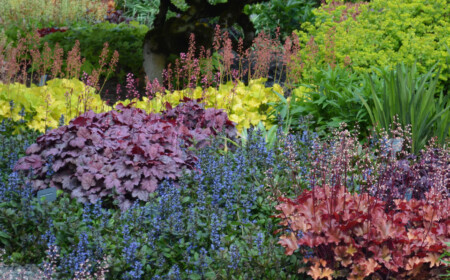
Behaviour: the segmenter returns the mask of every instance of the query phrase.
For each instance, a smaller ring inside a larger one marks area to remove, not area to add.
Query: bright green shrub
[[[417,68],[420,73],[426,73],[438,60],[442,68],[441,85],[448,79],[449,70],[445,60],[449,57],[445,47],[450,45],[450,23],[448,19],[450,9],[447,0],[424,1],[420,0],[374,0],[369,3],[349,4],[342,4],[330,3],[315,10],[316,22],[313,24],[306,22],[302,24],[302,29],[307,31],[297,31],[302,49],[299,55],[306,69],[303,73],[304,78],[310,78],[312,73],[324,65],[336,63],[342,66],[350,64],[353,69],[359,72],[369,72],[370,67],[374,66],[383,68],[387,66],[392,67],[400,63],[411,64],[417,61]]]
[[[148,112],[159,112],[164,109],[167,102],[174,106],[180,103],[183,98],[186,97],[197,99],[203,97],[208,108],[224,109],[227,113],[230,120],[237,123],[237,128],[240,132],[244,128],[248,128],[251,124],[256,125],[261,121],[265,124],[270,126],[267,115],[271,108],[266,103],[279,101],[278,97],[272,90],[282,93],[283,91],[279,85],[275,84],[273,88],[264,87],[265,79],[251,80],[248,86],[241,83],[235,85],[231,82],[221,85],[217,88],[211,87],[204,91],[199,86],[195,89],[187,89],[165,94],[157,93],[154,99],[149,100],[146,96],[141,100],[131,100],[121,101],[117,102],[127,105],[131,102],[137,102],[134,106],[145,110]]]
[[[80,81],[76,79],[69,80],[65,79],[54,79],[47,82],[46,86],[39,87],[35,85],[28,87],[19,83],[9,84],[0,84],[0,120],[11,118],[15,121],[21,120],[20,112],[23,108],[25,112],[26,126],[44,133],[46,128],[57,128],[61,117],[64,114],[64,123],[67,124],[71,119],[88,110],[92,110],[96,112],[101,112],[105,110],[110,110],[110,107],[106,106],[94,89],[86,86]],[[11,101],[13,101],[13,105],[11,109]]]
[[[117,77],[124,81],[124,78],[127,73],[133,73],[137,76],[143,75],[143,42],[145,35],[148,30],[147,26],[138,24],[137,22],[115,24],[107,22],[103,22],[93,25],[83,23],[72,27],[67,32],[56,32],[43,37],[41,41],[42,45],[47,41],[52,48],[57,42],[62,47],[65,53],[71,50],[78,39],[80,46],[81,56],[86,59],[81,69],[89,74],[95,68],[99,68],[99,58],[105,42],[109,42],[109,50],[117,50],[119,53],[119,61],[116,68]]]

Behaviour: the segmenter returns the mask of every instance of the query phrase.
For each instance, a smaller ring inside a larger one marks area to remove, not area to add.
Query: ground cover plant
[[[50,128],[57,128],[60,121],[66,124],[75,117],[89,110],[100,112],[110,109],[101,99],[99,95],[95,93],[95,89],[87,86],[82,82],[77,79],[53,79],[44,86],[40,86],[33,85],[30,87],[19,83],[11,84],[0,84],[0,102],[1,106],[0,115],[0,120],[4,120],[10,118],[17,121],[21,119],[21,116],[30,121],[17,126],[16,132],[25,125],[32,129],[39,131],[43,133]],[[46,97],[44,100],[42,96]]]
[[[133,204],[126,212],[116,211],[117,207],[98,200],[96,204],[82,204],[62,193],[56,202],[41,204],[34,198],[30,187],[20,188],[21,176],[10,169],[4,169],[7,177],[4,182],[8,187],[2,193],[2,242],[6,251],[3,262],[29,262],[42,263],[46,273],[65,279],[85,275],[93,275],[104,266],[103,257],[108,265],[107,279],[139,279],[143,278],[166,279],[195,279],[210,278],[227,279],[235,277],[277,279],[293,279],[296,275],[298,260],[284,255],[282,248],[276,245],[278,238],[270,233],[276,228],[276,221],[269,217],[275,200],[269,200],[262,188],[266,169],[270,166],[274,167],[279,155],[266,148],[264,138],[254,132],[245,147],[224,155],[217,152],[223,149],[217,146],[204,149],[199,153],[194,172],[185,175],[176,183],[170,180],[163,182],[151,196],[150,202]],[[17,229],[14,225],[20,221],[23,225]],[[305,148],[308,140],[304,138]],[[282,169],[284,164],[278,164]]]
[[[133,29],[110,2],[105,22],[82,29],[85,23],[71,23],[62,29],[42,28],[25,36],[11,37],[12,24],[0,41],[0,265],[37,264],[41,269],[36,279],[423,279],[445,279],[448,272],[450,159],[448,127],[449,104],[445,84],[449,54],[445,47],[446,36],[434,37],[447,27],[441,2],[397,1],[392,5],[379,0],[366,3],[327,2],[309,11],[309,1],[294,1],[284,9],[304,9],[303,19],[315,17],[314,23],[280,21],[282,28],[259,33],[252,47],[244,51],[242,39],[235,50],[226,30],[217,27],[212,50],[195,45],[195,38],[191,36],[189,48],[172,62],[162,74],[163,80],[144,81],[135,73],[121,74],[125,80],[116,86],[105,85],[104,80],[119,73],[115,68],[120,54],[113,49],[124,44],[129,65],[135,56],[126,41],[107,44],[106,34],[117,32],[120,38],[130,38],[124,30]],[[360,34],[384,34],[388,41],[380,41],[378,50],[369,45],[356,58],[338,42],[368,39]],[[51,187],[57,188],[55,201],[38,200],[36,192]],[[86,32],[84,40],[96,46],[83,51],[84,45],[67,35]],[[398,14],[411,20],[411,26],[390,25]],[[425,52],[414,47],[411,55],[401,44],[418,45],[422,39]],[[288,37],[285,30],[296,26],[301,30]],[[84,54],[94,68],[82,67]],[[0,280],[21,277],[5,273]],[[277,12],[280,2],[273,0],[278,6],[264,6]],[[105,33],[90,32],[98,26]],[[41,42],[58,37],[53,44]],[[184,1],[175,1],[181,8]]]
[[[115,109],[105,113],[95,114],[92,110],[72,120],[68,125],[53,130],[38,138],[36,143],[27,149],[27,156],[20,159],[14,170],[33,171],[32,185],[36,190],[44,189],[50,186],[65,190],[80,201],[93,203],[112,194],[114,200],[118,200],[122,209],[128,209],[135,199],[147,201],[149,194],[155,191],[159,183],[165,179],[177,180],[180,176],[183,168],[193,169],[195,161],[195,155],[187,149],[192,145],[203,147],[209,142],[209,137],[222,132],[225,137],[233,140],[236,135],[234,124],[228,120],[226,113],[212,108],[205,110],[192,100],[160,114],[146,114],[143,110],[118,105]],[[48,172],[53,173],[49,178]]]

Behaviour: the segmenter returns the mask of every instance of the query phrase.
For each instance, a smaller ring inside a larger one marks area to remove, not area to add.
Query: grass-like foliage
[[[374,106],[369,106],[365,100],[359,95],[366,108],[373,125],[388,130],[395,117],[405,127],[410,124],[413,137],[412,151],[418,153],[432,137],[438,137],[440,145],[444,144],[450,137],[450,97],[441,91],[440,96],[435,96],[436,89],[439,79],[440,73],[440,69],[435,70],[436,64],[425,74],[418,76],[416,65],[409,67],[401,64],[394,70],[382,71],[380,84],[381,88],[375,86],[371,76],[366,75],[366,82],[370,85],[371,95]]]

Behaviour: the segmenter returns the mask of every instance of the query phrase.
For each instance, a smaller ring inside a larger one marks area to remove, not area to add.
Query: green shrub
[[[126,17],[130,17],[142,24],[152,27],[154,19],[155,19],[156,15],[159,11],[159,1],[135,0],[128,0],[126,1],[116,1],[118,9],[124,10],[124,14]],[[176,0],[178,1],[172,1],[176,6],[183,10],[187,9],[187,4],[183,1]],[[168,18],[175,16],[174,12],[169,11]]]
[[[449,56],[446,50],[446,46],[450,46],[450,23],[448,19],[450,8],[446,0],[427,1],[419,0],[374,0],[369,3],[345,4],[332,2],[313,11],[316,17],[315,25],[306,21],[300,27],[306,31],[297,31],[302,49],[298,57],[305,65],[303,75],[307,80],[311,75],[326,64],[338,64],[342,66],[350,64],[353,69],[358,72],[369,72],[372,66],[384,68],[386,66],[393,67],[399,63],[411,64],[417,61],[417,68],[420,73],[425,73],[438,61],[442,72],[440,84],[437,89],[442,88],[449,75],[449,70],[446,60]]]
[[[329,66],[326,68],[320,69],[312,75],[310,83],[303,84],[293,90],[290,98],[283,98],[280,95],[280,101],[271,105],[275,108],[271,113],[271,118],[272,122],[277,122],[280,116],[283,121],[284,126],[290,126],[291,129],[295,129],[295,125],[303,118],[308,115],[312,117],[312,125],[316,130],[322,134],[327,132],[331,128],[338,128],[340,123],[344,122],[352,129],[358,125],[361,131],[361,137],[367,136],[370,121],[369,116],[360,99],[354,92],[357,90],[364,96],[368,94],[364,92],[363,79],[361,75],[338,66],[333,69]]]
[[[109,42],[109,50],[117,50],[119,53],[119,61],[116,70],[116,78],[119,78],[123,83],[126,73],[133,73],[137,76],[142,76],[144,74],[143,65],[143,42],[145,35],[148,30],[147,26],[139,24],[136,22],[114,24],[107,22],[104,22],[92,25],[82,23],[74,26],[64,33],[58,32],[50,34],[41,39],[41,43],[48,42],[52,47],[57,43],[61,46],[66,53],[72,49],[78,39],[80,43],[81,56],[87,59],[83,65],[82,70],[89,74],[95,68],[99,68],[99,58],[105,42]]]
[[[251,20],[258,31],[264,30],[266,33],[270,33],[276,30],[277,27],[280,27],[280,31],[282,38],[290,35],[296,29],[300,28],[300,24],[304,22],[314,22],[314,18],[313,9],[316,4],[314,0],[273,0],[253,5],[245,6],[245,12],[252,15]]]

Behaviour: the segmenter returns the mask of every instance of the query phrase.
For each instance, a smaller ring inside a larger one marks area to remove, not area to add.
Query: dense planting
[[[22,188],[21,183],[24,178],[8,169],[2,169],[6,172],[5,188],[0,197],[1,209],[0,222],[3,234],[0,238],[6,251],[2,261],[22,263],[30,262],[42,264],[45,274],[64,279],[73,279],[77,275],[94,275],[106,271],[107,279],[180,279],[203,279],[218,278],[225,279],[240,275],[245,278],[290,279],[296,275],[299,259],[284,255],[284,249],[277,245],[278,237],[272,233],[277,227],[277,221],[270,217],[275,202],[267,197],[267,193],[262,186],[265,178],[265,170],[279,166],[281,178],[286,174],[283,170],[287,168],[284,156],[266,148],[264,139],[258,133],[252,132],[246,146],[224,155],[219,155],[220,147],[208,147],[200,152],[193,172],[182,176],[176,185],[170,181],[163,181],[147,203],[137,202],[126,211],[121,212],[105,207],[109,203],[99,200],[94,204],[80,204],[62,191],[54,203],[38,203],[30,187]],[[21,149],[25,143],[15,140],[14,146]],[[303,137],[303,146],[308,147],[308,137]],[[280,142],[280,151],[285,146]],[[297,147],[300,154],[302,145]]]
[[[273,90],[283,92],[282,88],[278,84],[272,87],[264,87],[264,79],[260,79],[250,81],[248,87],[241,82],[237,83],[229,82],[223,85],[219,85],[217,88],[211,87],[203,89],[200,87],[193,89],[187,89],[164,94],[160,92],[154,92],[159,89],[150,83],[148,89],[148,97],[144,97],[140,100],[136,99],[126,100],[122,103],[127,104],[131,102],[136,103],[132,106],[146,110],[148,112],[158,112],[164,109],[166,102],[174,106],[178,105],[185,97],[196,99],[201,98],[208,108],[215,108],[224,109],[229,116],[230,120],[234,121],[237,125],[239,132],[244,128],[248,128],[252,125],[256,125],[261,121],[269,125],[267,114],[270,110],[268,103],[275,102],[279,99]]]
[[[27,278],[3,265],[36,266],[32,279],[174,279],[320,279],[401,280],[444,279],[449,276],[450,210],[450,97],[447,92],[449,44],[446,1],[394,0],[353,1],[253,0],[244,10],[259,29],[251,47],[237,36],[236,26],[216,26],[211,50],[196,45],[192,34],[184,52],[170,56],[160,79],[149,81],[142,73],[142,36],[154,23],[189,11],[193,23],[212,26],[218,21],[195,17],[193,8],[218,4],[227,0],[91,1],[85,12],[85,1],[41,0],[35,3],[52,3],[51,15],[23,9],[23,18],[15,17],[16,7],[32,0],[0,0],[0,10],[5,6],[12,14],[0,16],[0,48],[0,280]],[[239,19],[240,26],[251,24],[247,17]],[[41,195],[56,189],[55,197]],[[245,2],[234,1],[239,8]],[[61,5],[73,4],[73,10]]]

